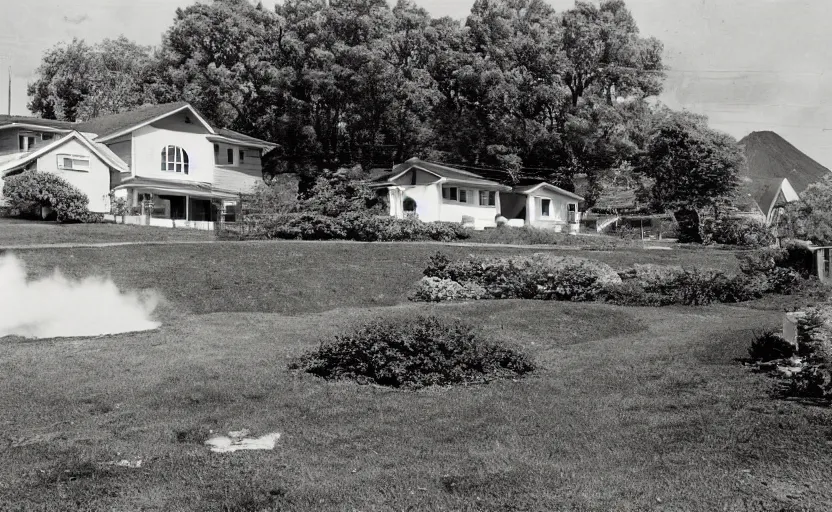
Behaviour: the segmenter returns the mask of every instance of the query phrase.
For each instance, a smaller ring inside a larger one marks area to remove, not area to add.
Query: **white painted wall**
[[[146,126],[133,132],[133,165],[132,170],[134,175],[148,178],[198,182],[213,183],[214,177],[214,163],[213,144],[206,139],[206,133],[200,133],[193,129],[193,125],[186,125],[189,131],[175,131],[179,126],[174,123],[166,123],[164,128],[158,128],[152,125]],[[169,145],[179,146],[188,152],[189,160],[189,174],[166,171],[161,171],[161,150]]]
[[[495,219],[498,213],[497,206],[482,206],[463,204],[459,203],[443,202],[442,207],[441,220],[451,222],[462,222],[462,217],[465,216],[473,217],[474,221],[474,227],[477,229],[496,226]]]
[[[441,189],[438,183],[424,185],[402,186],[402,202],[406,197],[410,197],[416,201],[416,212],[420,220],[427,222],[442,220],[441,216],[442,212],[441,195]]]
[[[104,213],[109,211],[110,169],[108,165],[103,162],[84,145],[73,139],[52,150],[37,160],[37,171],[42,172],[49,172],[59,176],[86,194],[89,199],[89,211]],[[83,156],[90,158],[90,167],[88,171],[66,170],[58,168],[58,154],[69,154]]]
[[[475,229],[496,226],[495,219],[499,211],[499,191],[495,206],[481,206],[475,203],[479,201],[478,189],[470,189],[468,193],[470,199],[474,203],[460,203],[442,199],[442,184],[438,182],[425,185],[418,185],[400,186],[401,192],[391,187],[389,196],[390,204],[390,215],[401,218],[404,197],[412,197],[416,202],[416,212],[419,219],[425,222],[443,221],[462,223],[463,216],[473,217]]]
[[[576,200],[561,195],[556,192],[543,188],[537,190],[532,194],[527,197],[526,209],[527,213],[527,224],[537,227],[546,228],[551,228],[562,226],[567,223],[567,204],[574,204],[577,212],[578,203]],[[549,210],[550,215],[546,217],[542,215],[542,199],[549,199],[551,202]]]

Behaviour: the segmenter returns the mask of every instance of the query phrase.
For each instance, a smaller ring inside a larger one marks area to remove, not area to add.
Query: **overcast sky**
[[[665,62],[670,68],[662,101],[674,108],[684,108],[708,115],[712,126],[739,138],[754,130],[774,130],[827,167],[832,167],[832,83],[832,73],[826,74],[832,63],[832,33],[825,7],[829,0],[626,0],[644,34],[658,37],[665,44]],[[7,67],[12,66],[12,114],[27,114],[26,86],[44,51],[59,42],[78,37],[93,42],[122,34],[142,44],[157,45],[163,31],[171,24],[176,7],[191,4],[192,0],[30,0],[17,6],[0,18],[0,111],[5,114]],[[461,20],[467,15],[473,0],[415,0],[434,16],[451,16]],[[573,0],[549,0],[558,11],[573,6]],[[275,0],[265,0],[264,4],[271,7]]]

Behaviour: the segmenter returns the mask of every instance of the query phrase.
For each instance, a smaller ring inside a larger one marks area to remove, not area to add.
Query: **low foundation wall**
[[[166,219],[143,216],[136,215],[120,216],[106,215],[105,218],[119,224],[149,226],[171,228],[181,228],[211,231],[215,229],[215,222],[207,221],[193,221]]]

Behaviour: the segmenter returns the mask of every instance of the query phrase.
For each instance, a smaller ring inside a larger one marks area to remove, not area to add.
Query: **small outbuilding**
[[[579,230],[580,222],[579,202],[583,201],[583,197],[546,182],[534,181],[515,186],[510,192],[501,194],[501,211],[503,216],[508,219],[509,225],[522,226],[524,225],[554,230],[558,232],[565,231],[576,234]]]

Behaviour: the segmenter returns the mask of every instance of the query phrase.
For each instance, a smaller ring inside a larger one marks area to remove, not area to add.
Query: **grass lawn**
[[[0,415],[5,441],[0,449],[0,503],[12,510],[305,510],[766,511],[828,510],[832,500],[832,411],[769,398],[770,381],[737,365],[754,333],[781,323],[779,312],[724,306],[704,308],[627,308],[596,304],[496,301],[436,306],[406,303],[405,298],[435,246],[399,244],[222,243],[214,244],[16,251],[37,276],[59,266],[68,274],[110,273],[122,288],[154,287],[165,296],[159,331],[98,338],[30,341],[5,339],[0,357]],[[412,316],[423,312],[459,317],[479,325],[485,335],[511,343],[531,354],[540,369],[529,378],[468,387],[402,392],[345,383],[330,383],[285,369],[288,361],[347,328],[377,316]],[[686,264],[735,265],[731,253],[712,251],[596,251],[583,254],[619,265],[684,257]],[[201,444],[210,431],[241,430],[282,433],[275,451],[212,454]],[[516,254],[519,250],[451,247],[444,250],[459,257],[471,253]],[[140,469],[105,464],[122,459],[142,459]]]
[[[79,244],[125,242],[155,242],[212,240],[215,233],[188,229],[173,229],[105,223],[101,224],[60,224],[56,222],[50,222],[0,217],[0,247],[49,244],[63,244],[72,243]]]

